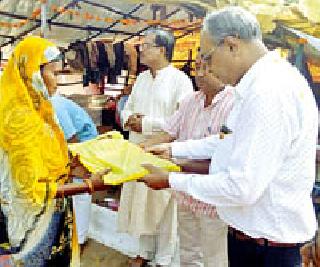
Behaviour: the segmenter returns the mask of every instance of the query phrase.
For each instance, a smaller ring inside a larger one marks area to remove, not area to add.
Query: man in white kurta
[[[149,70],[141,73],[138,77],[133,87],[132,92],[122,113],[122,118],[125,125],[130,131],[129,140],[135,143],[140,143],[151,137],[155,133],[159,133],[164,125],[165,120],[175,112],[183,98],[193,91],[193,86],[191,80],[182,72],[169,64],[172,57],[174,39],[171,33],[157,29],[147,33],[144,42],[141,47],[141,61],[149,67]],[[163,266],[180,266],[174,264],[178,247],[177,244],[177,219],[176,204],[169,191],[154,191],[147,188],[143,183],[132,182],[124,184],[122,189],[120,207],[118,217],[118,226],[120,232],[125,232],[138,237],[140,241],[139,256],[149,260],[153,260],[156,264]]]

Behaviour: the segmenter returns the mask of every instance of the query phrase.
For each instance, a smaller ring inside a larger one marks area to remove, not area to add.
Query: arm
[[[148,139],[144,142],[140,144],[140,147],[145,148],[147,148],[154,145],[164,143],[168,143],[172,142],[175,138],[173,137],[169,134],[165,132],[157,135],[153,135],[150,139]]]
[[[187,97],[187,99],[181,103],[181,104],[178,110],[170,117],[166,120],[163,127],[162,126],[163,133],[156,135],[153,136],[144,143],[140,145],[145,148],[151,147],[151,146],[163,143],[169,143],[175,140],[179,135],[179,133],[180,125],[182,121],[188,107],[189,99],[191,99]]]
[[[196,140],[189,140],[182,142],[173,142],[171,145],[171,156],[175,158],[199,159],[211,159],[216,148],[218,143],[220,142],[219,135],[212,135],[210,136],[202,139]]]
[[[92,194],[97,191],[102,191],[107,190],[112,186],[108,185],[105,185],[103,180],[103,176],[109,172],[111,170],[107,169],[100,172],[93,174],[92,174],[88,177],[90,178],[84,179],[82,184],[76,183],[70,183],[62,185],[59,185],[56,192],[55,198],[62,198],[66,196],[76,195],[79,194],[87,192],[87,193]]]
[[[79,143],[79,140],[76,135],[74,135],[66,141],[69,143]]]
[[[157,155],[162,158],[169,159],[174,158],[179,159],[183,158],[185,159],[202,160],[211,159],[218,143],[220,142],[219,135],[213,135],[206,138],[197,140],[189,140],[182,142],[163,143],[156,145],[145,147],[145,150],[150,153]]]
[[[143,116],[142,121],[142,133],[145,135],[151,134],[156,131],[158,131],[160,132],[164,125],[165,121],[165,119],[163,118],[157,117]]]
[[[227,169],[218,171],[217,173],[210,175],[189,175],[172,173],[170,176],[170,186],[176,190],[185,192],[204,202],[219,206],[236,206],[251,205],[259,199],[272,180],[276,177],[278,171],[285,157],[290,141],[290,120],[283,110],[279,100],[271,94],[268,98],[250,97],[243,106],[241,113],[238,118],[237,124],[234,130],[235,138]]]
[[[125,127],[128,121],[129,117],[133,115],[134,113],[134,105],[136,96],[136,92],[138,87],[139,81],[139,75],[137,79],[137,80],[133,87],[131,92],[125,105],[124,108],[121,113],[121,120],[123,124],[123,128],[127,128]]]
[[[197,160],[179,159],[173,159],[173,162],[181,167],[182,171],[186,173],[209,174],[209,171],[211,161],[209,160]]]
[[[76,137],[77,131],[70,116],[70,115],[63,105],[55,105],[55,102],[53,102],[53,105],[55,109],[55,112],[57,116],[59,123],[59,124],[62,129],[66,140],[70,140],[73,142],[78,138]]]

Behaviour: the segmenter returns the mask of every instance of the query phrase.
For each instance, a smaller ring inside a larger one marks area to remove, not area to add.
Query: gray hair
[[[217,11],[215,11],[207,15],[204,21],[203,26],[203,30],[209,34],[214,42],[218,44],[222,42],[227,36],[233,36],[243,40],[249,41],[254,40],[261,40],[262,36],[260,27],[259,23],[254,15],[242,8],[237,6],[230,6]]]
[[[175,39],[173,33],[169,31],[165,30],[161,28],[153,28],[148,30],[143,34],[146,35],[155,35],[155,44],[160,47],[164,47],[166,51],[165,54],[168,61],[171,61],[173,56],[175,41]]]

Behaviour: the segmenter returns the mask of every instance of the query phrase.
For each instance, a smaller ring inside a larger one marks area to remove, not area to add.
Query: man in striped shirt
[[[163,128],[164,133],[153,137],[141,145],[147,150],[151,146],[156,144],[170,142],[175,140],[182,141],[190,139],[200,139],[213,134],[217,134],[224,123],[232,107],[233,101],[233,88],[225,85],[207,72],[207,66],[197,58],[196,63],[196,81],[200,91],[194,92],[185,98],[181,103],[179,108],[166,122]],[[197,200],[186,194],[180,193],[176,193],[176,198],[178,202],[178,231],[180,239],[180,256],[181,266],[210,266],[220,267],[228,266],[227,249],[227,225],[216,217],[216,213],[214,207]]]

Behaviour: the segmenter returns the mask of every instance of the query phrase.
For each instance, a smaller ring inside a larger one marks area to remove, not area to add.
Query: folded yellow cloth
[[[82,164],[91,172],[94,173],[111,167],[111,172],[103,177],[105,184],[117,185],[126,182],[138,179],[148,174],[148,171],[141,166],[141,164],[148,163],[169,171],[180,171],[180,167],[167,160],[161,159],[149,153],[145,153],[140,147],[123,139],[119,132],[113,132],[101,135],[95,139],[82,143],[70,144],[69,149],[73,156],[78,155]]]

